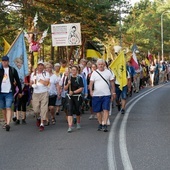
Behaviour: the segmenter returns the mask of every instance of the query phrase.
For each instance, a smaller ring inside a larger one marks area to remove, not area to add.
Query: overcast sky
[[[142,0],[130,0],[130,2],[133,6],[136,2],[140,2]],[[155,0],[151,0],[149,1],[153,1]]]

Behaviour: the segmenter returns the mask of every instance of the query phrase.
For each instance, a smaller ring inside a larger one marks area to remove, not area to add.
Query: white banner
[[[59,24],[51,25],[52,41],[52,46],[70,46],[81,45],[81,34],[80,23],[71,23],[69,24]]]

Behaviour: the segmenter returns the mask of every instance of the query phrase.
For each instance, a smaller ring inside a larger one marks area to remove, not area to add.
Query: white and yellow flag
[[[125,85],[126,87],[127,83],[127,77],[126,64],[125,60],[124,53],[125,52],[121,51],[118,56],[110,65],[111,66],[109,66],[114,73],[116,77],[116,80],[119,82],[120,86],[120,90],[122,90]]]

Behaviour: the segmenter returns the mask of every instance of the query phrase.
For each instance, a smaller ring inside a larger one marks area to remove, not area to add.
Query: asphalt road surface
[[[31,115],[27,116],[27,125],[15,125],[12,121],[10,132],[6,132],[4,129],[0,128],[0,170],[124,170],[170,170],[170,96],[170,85],[168,82],[167,84],[156,86],[152,88],[146,88],[129,98],[125,115],[119,114],[116,107],[113,108],[112,115],[110,117],[111,125],[108,133],[96,131],[98,124],[96,120],[89,120],[89,111],[82,115],[82,129],[78,130],[74,129],[72,133],[67,133],[67,125],[64,113],[61,112],[59,116],[56,116],[56,125],[51,125],[45,128],[44,132],[39,132],[39,129],[35,126],[36,119]]]

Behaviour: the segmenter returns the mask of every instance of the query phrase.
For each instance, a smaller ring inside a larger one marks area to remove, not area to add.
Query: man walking
[[[43,131],[44,129],[44,122],[46,119],[47,114],[48,110],[48,102],[49,96],[48,91],[48,87],[50,79],[49,73],[44,70],[44,64],[41,60],[40,62],[39,60],[37,68],[31,75],[31,83],[33,88],[32,103],[34,112],[37,116],[37,125],[40,129],[38,130]]]
[[[98,69],[92,73],[90,80],[89,88],[91,96],[92,96],[92,105],[93,111],[97,113],[98,120],[99,124],[98,131],[104,130],[104,132],[107,132],[107,123],[109,115],[110,106],[110,102],[116,97],[114,81],[114,77],[113,73],[106,68],[105,67],[105,61],[101,59],[98,59],[97,63],[97,67]],[[102,119],[104,122],[104,126],[102,126]],[[102,113],[103,111],[103,115]]]
[[[9,65],[9,57],[7,56],[3,56],[2,59],[2,65],[0,68],[0,107],[2,110],[3,115],[5,122],[5,123],[3,126],[4,130],[5,128],[7,132],[8,131],[10,130],[10,125],[9,125],[11,120],[12,112],[11,108],[13,100],[14,90],[15,92],[15,87],[18,86],[19,92],[18,98],[22,96],[22,90],[21,83],[19,79],[18,73],[17,73],[16,69],[10,66]],[[16,86],[14,85],[15,83],[16,85]]]

